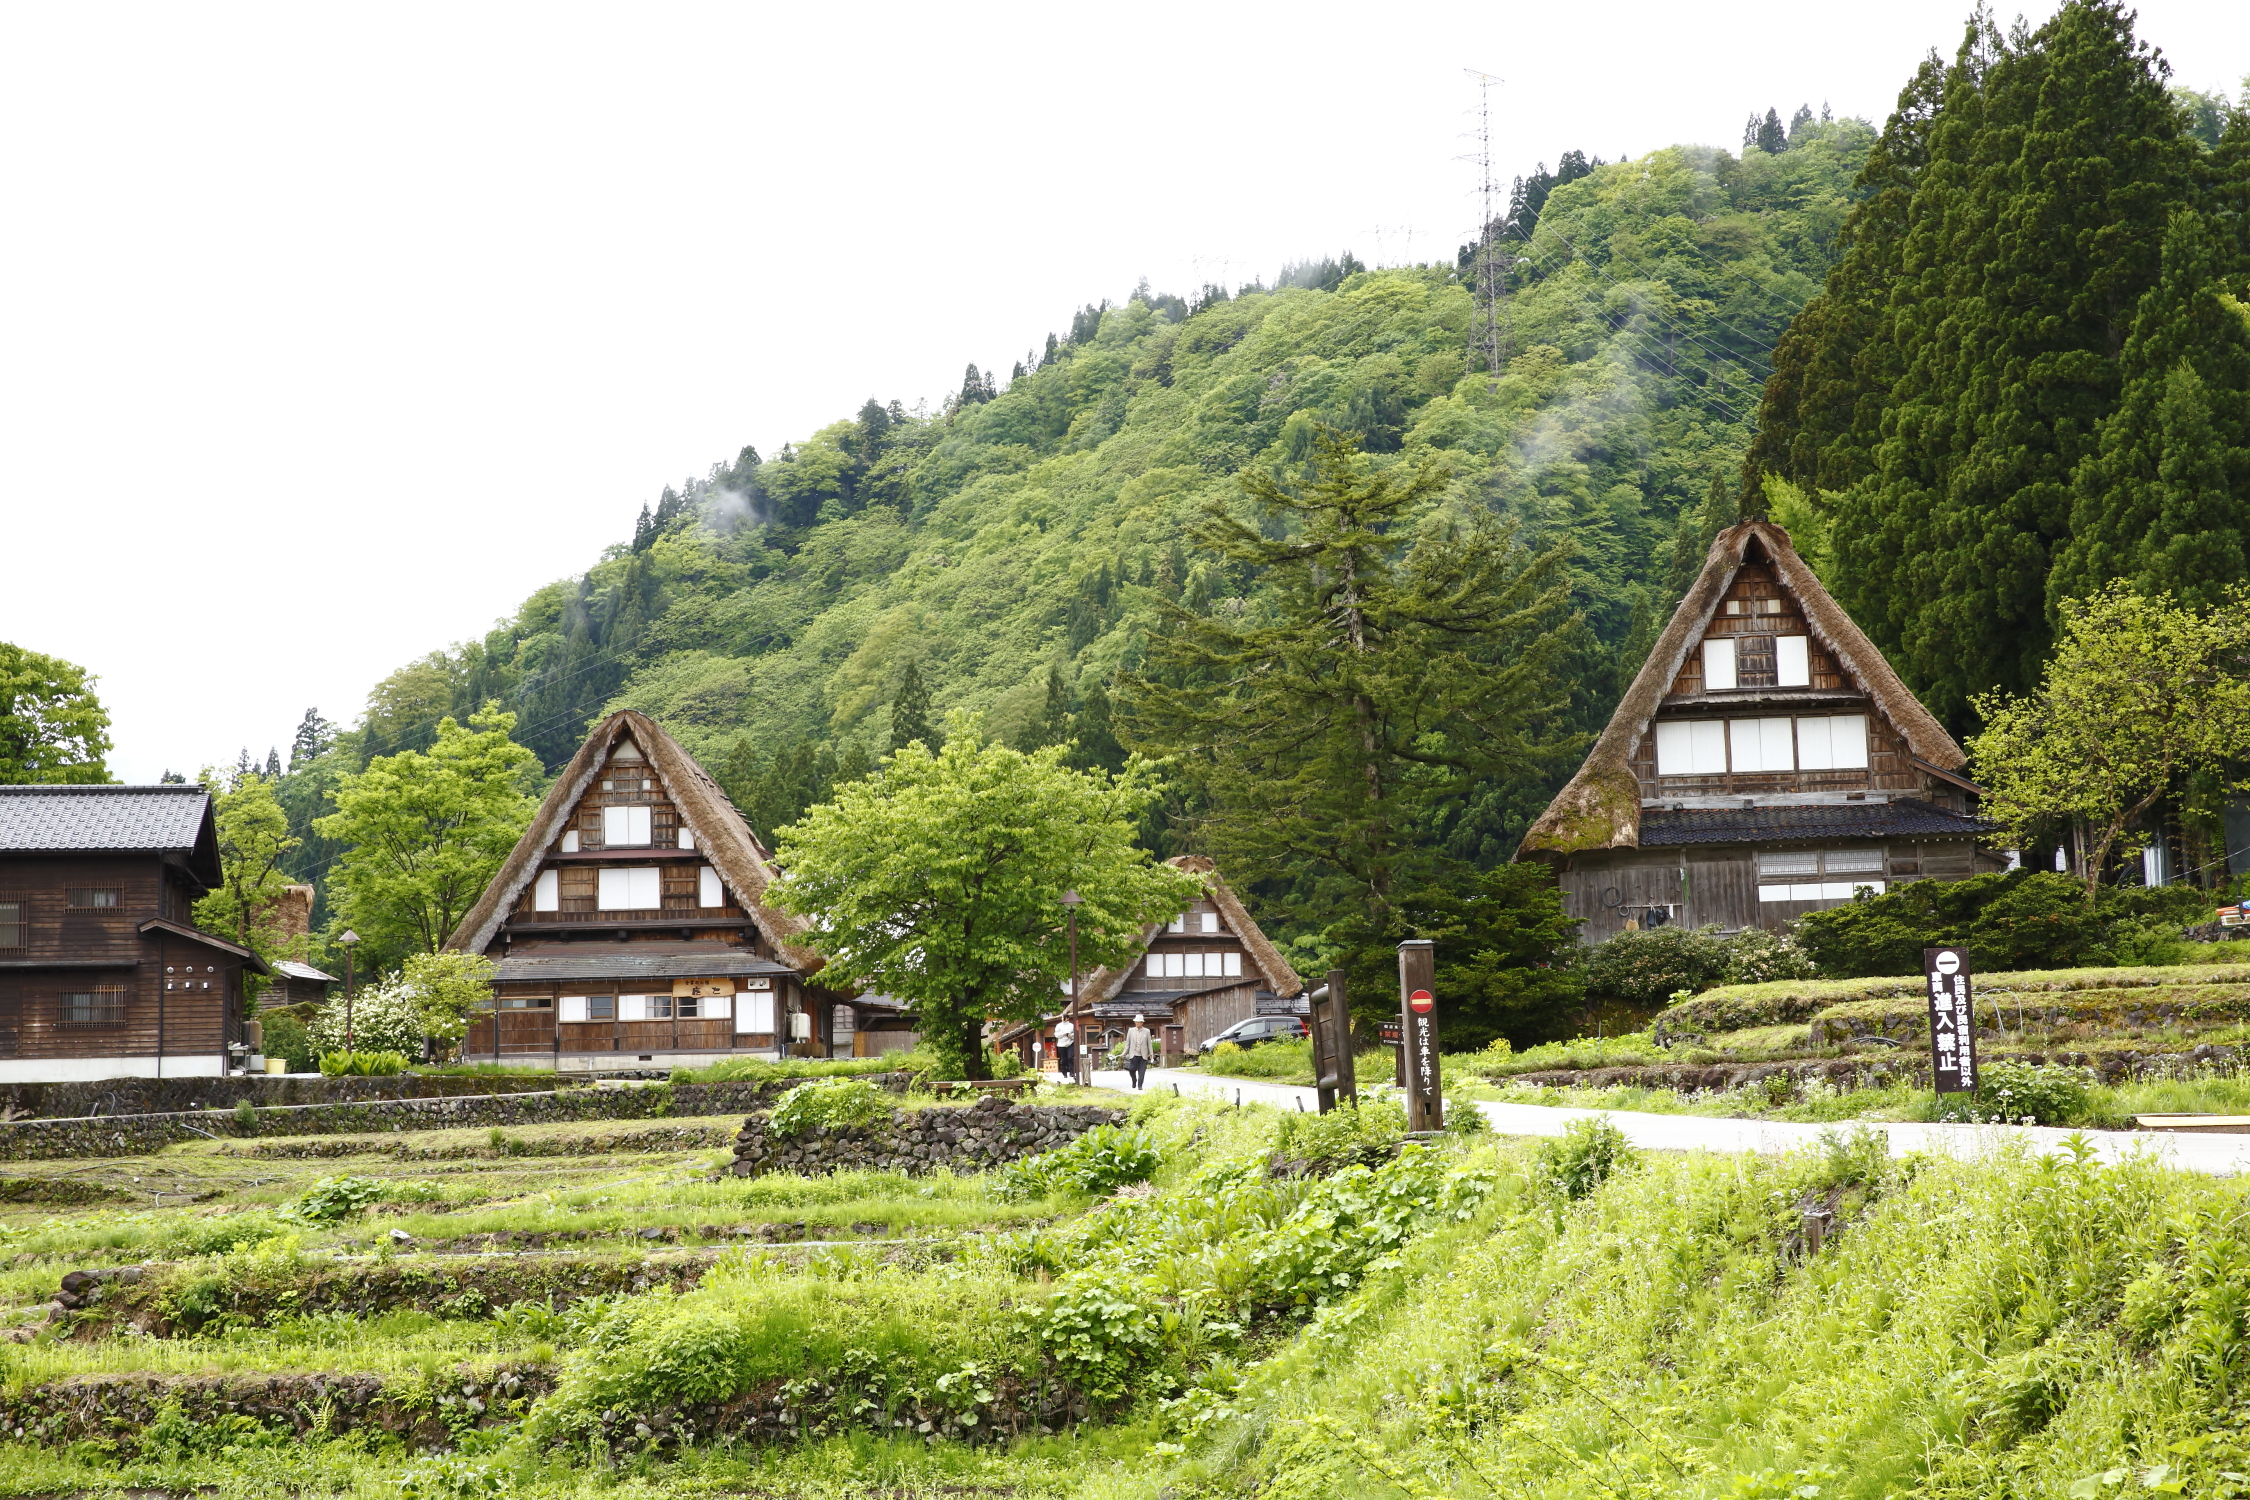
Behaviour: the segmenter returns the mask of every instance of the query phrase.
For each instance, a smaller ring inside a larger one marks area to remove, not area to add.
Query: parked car
[[[1270,1040],[1299,1040],[1309,1035],[1304,1019],[1290,1016],[1255,1016],[1239,1022],[1201,1043],[1197,1050],[1200,1057],[1210,1055],[1221,1042],[1230,1042],[1245,1049]]]

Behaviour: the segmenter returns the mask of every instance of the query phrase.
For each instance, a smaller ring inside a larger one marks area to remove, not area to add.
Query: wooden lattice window
[[[58,1026],[68,1028],[96,1028],[120,1026],[125,1022],[126,992],[123,987],[107,986],[75,991],[66,991],[60,997]]]
[[[0,950],[12,950],[24,948],[28,939],[30,904],[20,896],[0,895]]]
[[[67,888],[66,893],[66,907],[73,909],[116,909],[120,904],[120,892],[112,888]]]

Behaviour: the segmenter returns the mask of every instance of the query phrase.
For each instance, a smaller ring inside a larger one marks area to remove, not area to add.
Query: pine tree
[[[1792,145],[1797,143],[1802,132],[1812,123],[1813,117],[1809,104],[1801,104],[1793,114],[1788,124],[1787,133],[1787,144]]]
[[[891,748],[893,752],[919,740],[934,752],[942,746],[942,736],[931,720],[931,698],[916,662],[908,661],[893,697],[891,720]]]
[[[1787,150],[1788,143],[1787,136],[1777,111],[1769,108],[1756,131],[1755,144],[1760,150],[1777,155]]]
[[[261,774],[268,780],[278,780],[283,773],[282,766],[277,747],[269,747],[269,754]]]
[[[1070,737],[1072,744],[1066,763],[1079,770],[1099,769],[1113,774],[1122,770],[1129,754],[1116,736],[1111,697],[1107,685],[1095,678],[1085,688],[1083,699],[1071,720]]]
[[[2230,586],[2250,577],[2250,377],[2250,330],[2226,290],[2246,270],[2250,247],[2230,242],[2200,212],[2175,211],[2166,232],[2159,280],[2141,300],[2122,359],[2124,386],[2116,409],[2102,425],[2099,446],[2074,473],[2071,535],[2049,579],[2049,608],[2059,615],[2062,600],[2091,596],[2103,583],[2122,577],[2143,593],[2172,593],[2185,605],[2216,606]]]
[[[1023,727],[1017,736],[1016,748],[1028,752],[1065,741],[1070,737],[1072,714],[1071,694],[1059,664],[1050,664],[1041,708]]]
[[[336,727],[321,718],[316,708],[309,707],[294,736],[288,770],[293,773],[303,769],[327,750],[333,742]]]

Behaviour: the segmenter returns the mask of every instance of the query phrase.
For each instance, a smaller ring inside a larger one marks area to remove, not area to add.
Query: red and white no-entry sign
[[[1411,1009],[1418,1014],[1427,1014],[1434,1006],[1434,997],[1430,991],[1423,989],[1416,989],[1409,995],[1409,1004]]]

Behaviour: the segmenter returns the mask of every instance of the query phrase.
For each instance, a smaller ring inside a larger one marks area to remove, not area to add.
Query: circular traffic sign
[[[1958,972],[1960,965],[1959,954],[1950,950],[1940,951],[1935,960],[1935,967],[1941,975],[1950,976]]]
[[[1409,995],[1409,1007],[1417,1014],[1427,1013],[1433,1008],[1434,999],[1430,991],[1417,989]]]

